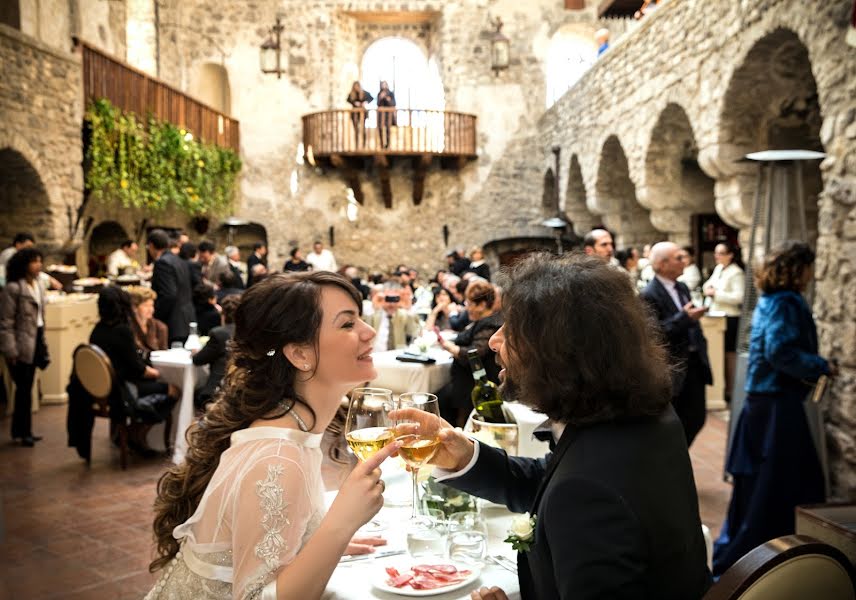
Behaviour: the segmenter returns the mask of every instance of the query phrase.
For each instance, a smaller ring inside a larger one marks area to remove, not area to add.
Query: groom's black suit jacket
[[[701,525],[696,490],[682,426],[670,405],[660,417],[566,428],[553,453],[542,459],[510,457],[503,451],[482,444],[476,465],[462,476],[444,481],[449,485],[507,506],[513,511],[537,514],[534,542],[528,552],[518,554],[518,570],[523,600],[696,600],[702,597],[711,583]]]

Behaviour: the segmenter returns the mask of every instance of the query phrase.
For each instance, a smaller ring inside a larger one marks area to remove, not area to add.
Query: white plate
[[[476,581],[480,575],[480,567],[459,564],[449,561],[444,561],[438,557],[433,562],[430,557],[420,562],[420,558],[406,557],[375,564],[372,582],[373,586],[382,591],[402,596],[415,597],[423,597],[439,595],[466,587]],[[392,587],[385,582],[390,576],[385,572],[386,567],[393,567],[402,573],[409,570],[413,566],[421,564],[450,564],[461,570],[470,570],[471,574],[465,579],[450,585],[428,590],[416,590],[408,585],[401,588]]]

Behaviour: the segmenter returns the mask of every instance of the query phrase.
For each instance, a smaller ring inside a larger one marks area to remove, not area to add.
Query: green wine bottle
[[[471,395],[471,400],[477,412],[485,422],[494,423],[507,423],[502,409],[503,401],[495,383],[487,379],[486,372],[477,349],[473,348],[467,351],[467,354],[475,381]]]

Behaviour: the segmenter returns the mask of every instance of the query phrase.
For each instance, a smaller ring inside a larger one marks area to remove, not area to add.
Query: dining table
[[[404,349],[400,350],[380,351],[372,353],[373,362],[378,375],[371,383],[372,387],[386,388],[397,394],[408,392],[435,392],[451,381],[451,367],[453,360],[450,354],[438,347],[433,347],[428,349],[424,356],[433,359],[433,363],[425,364],[418,362],[409,362],[398,360],[398,356],[407,358]]]
[[[488,558],[479,568],[479,575],[474,581],[459,589],[444,592],[442,588],[418,592],[407,586],[398,594],[382,590],[375,584],[387,578],[385,567],[390,566],[399,568],[424,564],[450,564],[446,556],[412,558],[407,552],[405,525],[411,514],[411,490],[410,475],[399,458],[389,458],[381,466],[385,487],[383,507],[375,518],[387,526],[378,535],[387,539],[387,544],[377,548],[375,553],[382,556],[367,555],[359,560],[343,560],[335,570],[326,588],[323,600],[399,600],[412,596],[427,596],[435,600],[468,600],[473,589],[496,586],[503,588],[510,600],[520,600],[520,592],[516,569],[516,552],[504,541],[514,515],[505,507],[490,503],[479,502],[481,515],[487,526],[487,556],[502,557],[503,567]],[[326,492],[325,499],[328,506],[335,498],[337,491]],[[404,550],[402,554],[383,556],[388,553]]]
[[[175,348],[167,350],[150,352],[150,361],[153,367],[159,371],[160,375],[158,380],[175,385],[181,389],[181,397],[173,413],[174,431],[173,454],[172,459],[175,464],[181,463],[187,451],[187,444],[185,433],[192,423],[194,418],[194,390],[208,379],[208,366],[197,366],[193,364],[191,352],[182,348]],[[162,433],[158,432],[159,427],[153,427],[146,440],[153,448],[157,448],[163,437]]]

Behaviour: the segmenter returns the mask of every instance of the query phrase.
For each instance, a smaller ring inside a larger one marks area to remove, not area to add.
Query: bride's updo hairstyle
[[[295,392],[295,382],[298,371],[284,356],[283,349],[288,344],[314,344],[317,353],[319,332],[322,321],[320,299],[323,286],[335,286],[349,294],[359,309],[362,300],[360,294],[346,278],[336,273],[322,271],[273,275],[254,285],[244,293],[234,318],[235,330],[230,346],[230,357],[220,391],[202,418],[187,430],[188,449],[183,463],[173,467],[160,477],[154,508],[154,530],[158,556],[148,567],[153,572],[165,566],[179,551],[179,544],[172,534],[174,529],[193,515],[219,463],[221,454],[229,448],[231,434],[248,426],[258,419],[274,419],[284,416],[295,403],[307,404]]]

